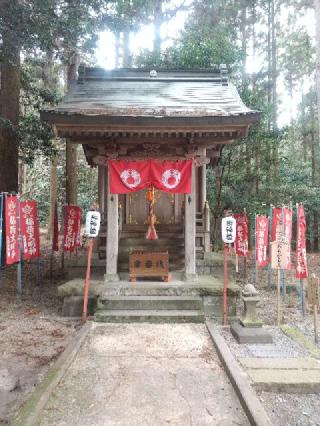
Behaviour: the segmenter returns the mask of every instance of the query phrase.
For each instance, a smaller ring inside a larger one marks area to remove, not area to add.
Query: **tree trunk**
[[[132,67],[131,66],[130,44],[130,32],[131,31],[127,30],[123,33],[123,67],[128,68]]]
[[[162,0],[156,0],[155,4],[154,17],[154,35],[153,52],[156,57],[160,57],[161,47],[161,26],[163,17],[162,6]]]
[[[66,204],[77,204],[77,145],[66,141]],[[68,89],[70,89],[72,83],[77,80],[77,74],[80,61],[80,57],[78,53],[74,53],[70,59],[68,66],[67,74],[68,84]]]
[[[315,13],[316,23],[316,83],[317,105],[318,123],[319,129],[317,137],[315,138],[314,151],[315,162],[314,179],[315,185],[320,186],[320,150],[319,146],[320,128],[320,0],[314,0]]]
[[[10,33],[2,34],[2,49],[5,54],[4,60],[0,65],[0,165],[0,192],[18,192],[18,176],[19,172],[18,159],[18,141],[16,135],[15,127],[18,123],[19,117],[20,74],[20,50],[16,43],[16,38],[13,29]]]
[[[244,56],[241,73],[242,75],[242,87],[243,91],[246,87],[247,81],[246,69],[247,49],[247,38],[248,40],[247,31],[247,0],[242,0],[241,11],[241,36],[242,52]]]

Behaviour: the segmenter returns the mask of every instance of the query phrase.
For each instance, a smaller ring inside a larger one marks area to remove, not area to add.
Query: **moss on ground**
[[[284,325],[280,327],[282,332],[289,337],[295,341],[303,347],[308,350],[311,356],[317,359],[320,359],[320,350],[318,346],[312,341],[300,332],[297,328],[288,326],[289,325]]]

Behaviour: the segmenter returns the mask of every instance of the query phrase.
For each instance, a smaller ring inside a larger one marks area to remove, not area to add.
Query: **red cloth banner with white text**
[[[13,196],[7,195],[5,199],[5,224],[6,246],[6,264],[9,265],[19,262],[20,255],[19,252],[19,243],[18,238],[19,238],[18,215],[18,196]]]
[[[63,250],[72,252],[76,247],[80,246],[80,233],[81,217],[82,211],[80,207],[73,205],[68,205],[65,209],[64,232],[63,246]]]
[[[304,279],[308,277],[307,255],[306,252],[306,221],[304,209],[304,205],[298,205],[297,222],[297,229],[296,252],[296,278]]]
[[[291,251],[292,229],[292,209],[284,207],[284,208],[273,208],[272,228],[271,241],[280,241],[284,238],[289,244],[288,258],[287,263],[287,269],[291,269]],[[284,227],[283,225],[284,222]]]
[[[268,245],[269,222],[269,218],[265,216],[256,216],[256,263],[257,267],[264,267],[268,265],[267,249]]]
[[[247,257],[248,255],[248,231],[247,216],[244,212],[239,214],[234,214],[234,218],[236,219],[236,234],[235,247],[235,251],[237,255],[243,257]]]
[[[37,205],[35,201],[30,200],[20,202],[20,230],[22,245],[22,255],[24,260],[29,260],[40,256],[39,224],[38,219]]]
[[[191,193],[192,164],[192,160],[178,161],[157,161],[152,159],[144,161],[123,161],[109,160],[110,192],[114,194],[122,194],[134,192],[153,186],[161,191],[175,193]]]

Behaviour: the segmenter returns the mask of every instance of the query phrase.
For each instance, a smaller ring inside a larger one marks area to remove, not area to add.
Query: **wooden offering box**
[[[140,250],[136,250],[129,254],[129,277],[130,281],[136,281],[137,277],[144,278],[150,278],[155,277],[162,278],[165,282],[169,282],[169,261],[168,252],[147,252]]]

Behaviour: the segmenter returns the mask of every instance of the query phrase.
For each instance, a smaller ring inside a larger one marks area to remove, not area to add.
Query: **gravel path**
[[[169,425],[182,426],[191,425],[195,426],[216,425],[224,426],[241,425],[250,425],[219,361],[205,326],[201,324],[110,324],[108,325],[96,325],[49,401],[40,421],[41,426],[89,426],[93,425],[102,426],[158,426]]]

